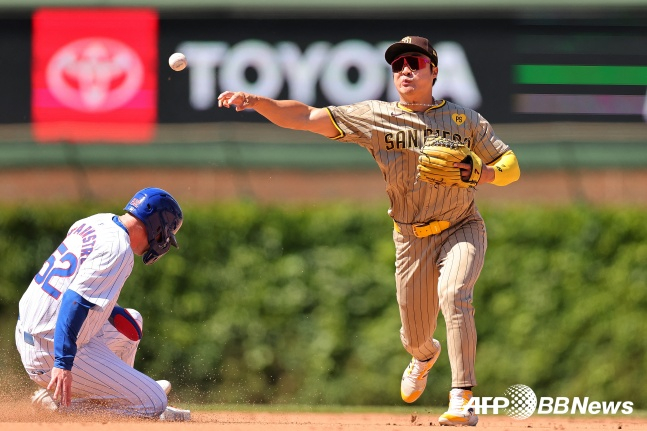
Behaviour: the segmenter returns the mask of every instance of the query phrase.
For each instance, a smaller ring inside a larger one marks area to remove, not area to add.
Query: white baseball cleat
[[[159,420],[166,421],[190,421],[191,419],[190,411],[176,408],[175,407],[167,406],[164,412],[160,415]]]
[[[162,386],[162,388],[167,396],[168,396],[171,391],[172,387],[171,383],[169,381],[165,380],[160,380],[156,381],[161,388]]]
[[[420,397],[426,387],[428,374],[440,355],[441,349],[441,345],[439,341],[434,339],[433,342],[436,352],[433,357],[426,361],[420,361],[413,357],[409,365],[405,370],[402,377],[401,386],[401,396],[404,401],[408,403],[413,403]]]
[[[43,388],[35,391],[31,398],[32,404],[34,407],[48,411],[58,411],[58,403],[55,401],[47,390]]]
[[[439,417],[439,421],[440,425],[449,426],[475,426],[478,422],[478,417],[475,413],[473,408],[465,409],[464,406],[472,399],[472,391],[460,389],[452,389],[449,394],[449,409]]]

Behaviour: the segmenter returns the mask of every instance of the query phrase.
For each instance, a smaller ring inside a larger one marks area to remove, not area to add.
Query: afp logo
[[[521,384],[517,384],[508,388],[504,393],[504,397],[473,397],[464,407],[464,409],[473,408],[476,414],[498,414],[501,409],[510,417],[521,420],[529,417],[535,412],[537,405],[537,398],[534,392],[530,387]]]

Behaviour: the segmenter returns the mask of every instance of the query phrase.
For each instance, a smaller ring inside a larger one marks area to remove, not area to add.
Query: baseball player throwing
[[[168,420],[187,420],[190,412],[166,406],[170,384],[166,381],[156,381],[133,368],[136,351],[142,335],[142,317],[136,310],[120,308],[117,304],[120,292],[133,267],[134,254],[142,256],[145,264],[152,264],[168,252],[171,246],[178,247],[175,235],[182,225],[183,215],[178,202],[166,191],[156,188],[145,188],[135,194],[124,209],[126,213],[120,216],[107,213],[96,214],[75,222],[62,242],[46,261],[35,276],[19,302],[19,318],[16,328],[16,344],[26,371],[32,380],[41,387],[32,398],[33,404],[53,410],[80,412],[99,411],[125,416],[160,418]]]
[[[518,180],[520,172],[515,154],[495,134],[491,126],[479,113],[447,101],[434,99],[432,90],[438,74],[438,55],[425,37],[408,36],[388,47],[384,57],[392,67],[393,81],[401,98],[398,102],[366,101],[344,106],[315,108],[293,100],[280,101],[242,92],[224,91],[218,98],[219,107],[235,107],[237,111],[253,109],[278,126],[317,133],[332,139],[355,143],[367,149],[375,159],[384,177],[390,204],[389,214],[394,222],[393,240],[395,244],[396,284],[401,321],[401,342],[413,358],[401,377],[401,396],[406,403],[417,401],[425,388],[428,374],[441,353],[441,343],[433,338],[439,310],[444,314],[447,330],[447,347],[452,373],[452,387],[449,393],[449,408],[438,420],[443,425],[475,425],[478,420],[472,409],[463,408],[472,396],[472,389],[477,383],[474,370],[477,338],[472,301],[474,287],[483,265],[487,243],[484,222],[475,205],[475,186],[487,183],[503,186]],[[452,151],[460,145],[466,157],[454,162],[435,158],[434,147]]]

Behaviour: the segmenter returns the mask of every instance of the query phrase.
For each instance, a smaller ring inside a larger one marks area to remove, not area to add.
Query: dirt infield
[[[58,414],[34,414],[28,404],[4,404],[0,416],[0,426],[3,431],[32,431],[36,430],[59,431],[111,430],[123,427],[144,431],[152,431],[163,429],[178,431],[283,431],[299,430],[316,431],[332,430],[347,431],[385,431],[412,430],[418,427],[438,427],[437,414],[421,413],[310,413],[230,412],[226,411],[212,412],[192,412],[192,422],[176,423],[165,423],[149,420],[131,420],[90,417],[79,417],[73,418]],[[479,428],[494,430],[519,430],[523,429],[544,430],[586,430],[590,431],[613,430],[647,430],[647,420],[635,417],[577,418],[567,418],[555,416],[545,417],[534,416],[525,420],[516,420],[503,415],[495,416],[480,416]]]
[[[323,406],[290,408],[285,406],[238,405],[234,406],[220,405],[208,411],[204,405],[192,410],[192,420],[188,422],[160,422],[156,420],[139,420],[92,415],[74,415],[35,410],[28,399],[35,386],[24,379],[10,373],[2,375],[3,390],[0,394],[0,431],[84,431],[89,430],[110,431],[123,428],[140,431],[155,431],[162,429],[177,431],[341,431],[392,431],[413,430],[417,427],[439,427],[438,418],[444,408],[413,405],[380,408],[370,407],[363,411],[359,408],[327,408]],[[477,427],[492,430],[586,430],[591,431],[614,430],[647,430],[647,416],[635,412],[631,415],[565,416],[534,415],[524,420],[513,419],[502,413],[498,415],[481,415]],[[188,408],[189,406],[178,404],[178,408]]]
[[[313,203],[329,201],[368,202],[382,202],[388,206],[383,179],[378,170],[341,171],[255,170],[185,169],[163,168],[95,169],[9,169],[0,171],[0,203],[49,203],[85,200],[104,202],[119,202],[141,188],[155,186],[169,190],[181,203],[246,199],[263,203]],[[487,185],[479,187],[476,202],[510,202],[528,204],[560,204],[577,203],[647,205],[647,170],[569,171],[524,171],[519,181],[506,187]]]

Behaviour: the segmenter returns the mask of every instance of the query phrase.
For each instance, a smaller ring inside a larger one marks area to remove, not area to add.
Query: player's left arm
[[[496,136],[489,122],[479,114],[477,114],[479,125],[480,136],[478,136],[472,149],[473,152],[478,153],[482,160],[482,172],[478,184],[490,183],[499,186],[504,186],[516,181],[520,178],[520,167],[516,156],[511,149]],[[457,164],[458,167],[469,172],[471,165],[467,164]]]
[[[492,169],[492,176],[488,182],[498,186],[504,186],[516,181],[520,178],[520,170],[517,158],[512,150],[508,150],[493,162],[487,165],[484,165],[484,173],[485,171],[485,166]]]
[[[128,310],[118,305],[115,305],[108,320],[118,331],[132,341],[137,341],[141,340],[142,334],[142,329],[137,321]]]
[[[504,186],[518,180],[520,176],[520,170],[517,158],[511,149],[509,150],[494,161],[489,164],[482,163],[482,172],[478,184],[490,183],[499,186]],[[464,178],[470,175],[473,166],[469,163],[455,163],[455,166],[461,169],[461,174]]]
[[[499,186],[505,186],[519,179],[520,177],[520,170],[517,158],[516,157],[512,150],[509,150],[497,159],[489,164],[482,164],[482,173],[480,178],[478,184],[490,183]],[[467,175],[471,170],[472,166],[468,163],[456,163],[455,166],[460,168]]]

